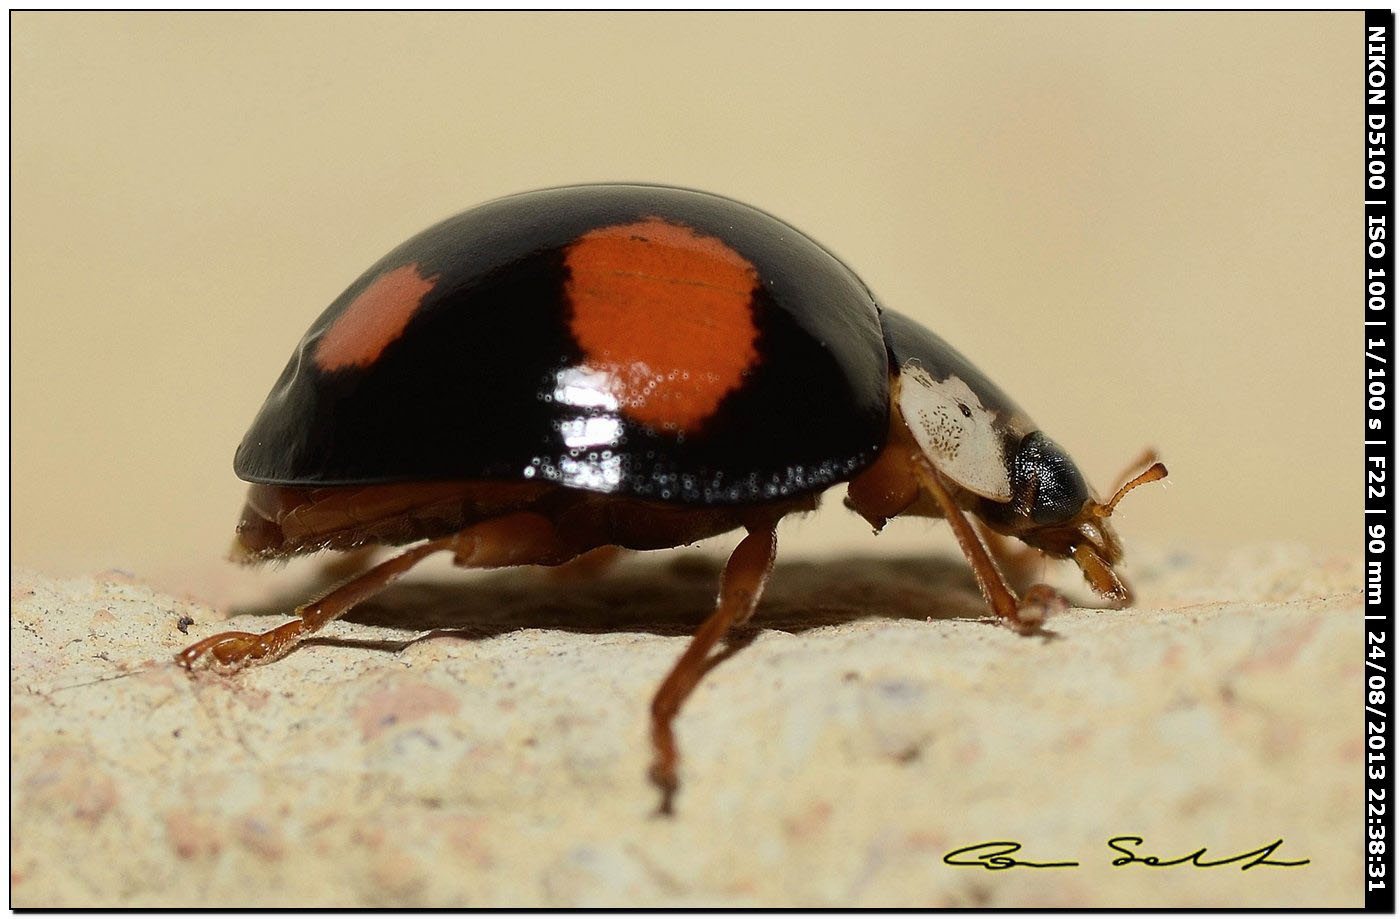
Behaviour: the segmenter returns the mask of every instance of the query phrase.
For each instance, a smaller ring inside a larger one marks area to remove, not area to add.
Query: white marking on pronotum
[[[1011,500],[1011,489],[1002,436],[996,424],[996,413],[984,407],[977,395],[956,375],[937,381],[923,368],[912,362],[901,368],[899,407],[914,438],[934,466],[960,486],[981,496],[1003,502]]]

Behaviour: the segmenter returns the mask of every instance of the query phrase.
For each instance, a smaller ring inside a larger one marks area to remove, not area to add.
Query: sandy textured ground
[[[285,660],[231,677],[187,675],[168,662],[177,649],[224,626],[221,615],[118,576],[59,582],[21,571],[12,580],[12,905],[19,906],[371,905],[1360,906],[1361,621],[1358,565],[1273,546],[1215,559],[1152,553],[1135,570],[1142,601],[1133,611],[1073,610],[1051,621],[1056,639],[1021,638],[984,620],[967,572],[951,559],[781,563],[747,644],[715,668],[679,719],[684,782],[675,819],[657,819],[645,773],[647,701],[713,596],[715,564],[692,555],[635,560],[599,582],[560,585],[527,570],[400,585]],[[1311,859],[1304,867],[1112,867],[1107,838],[1144,836],[1143,853],[1235,855],[1283,839],[1275,859]],[[988,840],[1021,840],[1024,860],[1081,862],[1077,868],[991,870],[943,864],[948,851]],[[234,617],[244,629],[281,622],[285,603]]]

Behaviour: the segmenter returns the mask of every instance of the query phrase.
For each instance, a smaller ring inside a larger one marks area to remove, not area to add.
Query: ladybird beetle
[[[251,485],[235,540],[235,558],[247,562],[380,545],[411,546],[296,611],[296,619],[262,634],[225,631],[181,651],[179,663],[225,670],[275,659],[431,554],[446,550],[460,567],[558,566],[599,548],[671,548],[741,528],[746,531],[722,572],[717,603],[660,686],[652,703],[653,778],[667,812],[678,781],[672,722],[723,635],[750,617],[775,561],[777,524],[785,515],[813,510],[825,488],[846,481],[846,504],[877,527],[900,514],[947,518],[992,611],[1019,632],[1033,632],[1059,595],[1039,584],[1019,599],[994,559],[1002,535],[1078,565],[1093,590],[1120,606],[1132,596],[1114,570],[1123,552],[1107,518],[1126,491],[1167,474],[1156,462],[1101,503],[1067,454],[977,368],[935,334],[881,305],[855,273],[814,240],[761,210],[718,195],[664,186],[611,184],[554,188],[505,197],[464,212],[415,236],[374,264],[310,326],[236,452],[234,471]]]

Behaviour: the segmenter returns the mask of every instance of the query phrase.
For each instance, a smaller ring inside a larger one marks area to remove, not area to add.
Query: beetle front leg
[[[678,787],[677,769],[678,753],[671,724],[686,699],[707,671],[709,652],[730,629],[744,623],[752,614],[774,565],[776,550],[776,521],[765,526],[752,528],[731,555],[723,571],[716,608],[701,626],[656,693],[651,708],[654,759],[648,775],[663,795],[657,813],[668,815],[672,813],[672,800]]]
[[[1000,619],[1021,634],[1035,634],[1048,615],[1068,608],[1068,602],[1052,588],[1043,584],[1034,585],[1019,599],[963,512],[956,504],[938,472],[921,452],[913,451],[911,458],[915,473],[926,491],[937,501],[971,567],[985,600]]]
[[[1012,539],[992,529],[980,521],[975,521],[974,528],[1014,592],[1027,591],[1035,582],[1036,573],[1040,570],[1044,556],[1040,551],[1017,540],[1013,544]]]
[[[263,633],[233,631],[218,633],[188,647],[175,656],[178,663],[188,670],[202,664],[227,672],[252,664],[267,663],[285,656],[304,639],[350,611],[355,605],[373,596],[429,555],[442,551],[452,551],[455,564],[463,567],[488,568],[527,564],[557,565],[579,554],[559,537],[552,523],[536,513],[518,513],[484,521],[454,535],[429,540],[375,566],[295,611],[298,618]]]

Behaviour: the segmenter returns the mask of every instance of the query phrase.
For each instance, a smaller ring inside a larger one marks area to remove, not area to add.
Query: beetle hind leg
[[[210,636],[184,649],[175,658],[186,670],[205,665],[226,672],[252,664],[267,663],[285,656],[304,639],[348,612],[357,604],[379,592],[426,557],[441,551],[452,551],[454,563],[461,567],[489,568],[528,564],[559,565],[580,553],[559,536],[552,522],[539,514],[521,512],[483,521],[455,534],[426,541],[371,568],[296,611],[297,619],[262,633],[231,631]]]

